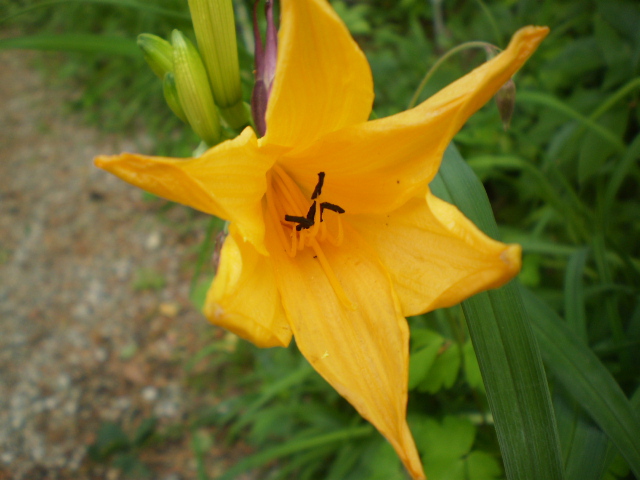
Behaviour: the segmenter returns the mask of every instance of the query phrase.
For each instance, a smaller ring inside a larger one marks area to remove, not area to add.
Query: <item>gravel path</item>
[[[82,125],[80,118],[63,114],[65,101],[72,93],[51,88],[30,65],[36,56],[19,51],[0,52],[0,241],[0,479],[45,479],[121,478],[118,470],[89,462],[86,452],[102,422],[115,421],[131,432],[143,419],[155,414],[165,424],[175,423],[186,417],[196,404],[184,385],[186,360],[216,332],[190,304],[187,294],[191,270],[185,266],[190,247],[198,244],[203,228],[175,228],[190,223],[198,227],[207,219],[178,206],[160,214],[164,201],[145,201],[139,191],[91,165],[95,154],[125,151],[152,151],[152,142],[142,134],[115,137]],[[148,451],[144,459],[159,480],[195,479],[195,466],[187,438]],[[210,404],[215,402],[213,384],[210,398],[197,400]],[[220,452],[212,451],[212,463]]]

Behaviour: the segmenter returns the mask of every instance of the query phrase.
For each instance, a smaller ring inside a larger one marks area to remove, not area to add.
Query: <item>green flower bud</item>
[[[248,123],[248,114],[242,103],[242,95],[232,0],[188,0],[198,45],[201,52],[208,73],[216,103],[225,119],[232,128],[239,129]]]
[[[169,42],[155,35],[149,34],[140,34],[137,39],[137,44],[142,51],[145,59],[155,74],[163,81],[166,73],[173,71],[173,48]]]
[[[179,30],[174,30],[172,34],[173,56],[174,71],[176,87],[180,104],[193,130],[210,146],[219,143],[221,130],[220,123],[205,69],[199,54],[194,45]]]
[[[177,117],[187,124],[189,123],[185,113],[180,103],[175,80],[175,76],[171,71],[165,74],[163,82],[163,89],[164,97],[168,105]]]

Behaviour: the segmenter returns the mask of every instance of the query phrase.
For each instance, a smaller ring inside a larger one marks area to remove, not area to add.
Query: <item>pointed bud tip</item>
[[[146,61],[156,76],[162,79],[166,73],[173,71],[173,48],[169,42],[155,35],[144,33],[137,36],[137,45],[141,50]]]

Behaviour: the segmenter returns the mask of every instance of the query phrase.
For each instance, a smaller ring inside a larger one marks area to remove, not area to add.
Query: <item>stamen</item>
[[[337,217],[336,221],[337,221],[338,226],[337,239],[331,232],[327,226],[327,232],[325,237],[328,242],[335,246],[339,246],[342,244],[344,236],[342,221],[340,217]]]
[[[299,241],[298,250],[301,251],[306,247],[304,246],[308,246],[308,230],[303,230],[305,231],[300,232],[300,237]]]
[[[291,252],[293,253],[292,257],[294,257],[298,249],[298,237],[297,232],[292,229],[291,234],[292,241],[291,244]]]
[[[307,220],[311,221],[315,221],[315,218],[317,206],[317,202],[314,201],[308,211],[306,217]]]
[[[305,217],[294,216],[288,215],[284,215],[285,221],[297,223],[299,224],[296,227],[296,231],[300,231],[303,229],[307,229],[313,226],[313,221]]]
[[[301,214],[305,210],[303,205],[301,209],[301,202],[293,197],[293,191],[289,189],[289,186],[283,180],[282,176],[278,174],[274,175],[275,182],[274,186],[283,197],[287,204],[286,208],[288,211]]]
[[[314,238],[317,234],[321,224],[321,220],[320,220],[322,213],[321,209],[318,209],[314,207],[313,210],[313,226],[310,231],[310,236]],[[314,201],[313,205],[315,206],[316,202]]]
[[[321,211],[325,210],[325,209],[333,211],[339,214],[341,214],[345,213],[345,210],[341,207],[337,205],[329,203],[330,202],[322,202],[321,205]]]
[[[276,202],[272,186],[273,176],[270,171],[267,175],[267,188],[266,192],[267,202],[267,210],[272,222],[275,227],[278,236],[283,247],[289,256],[294,257],[296,253],[296,249],[289,250],[287,247],[288,243],[285,236],[283,229],[278,227],[280,223],[277,207],[280,204]]]
[[[298,198],[294,199],[289,195],[288,195],[294,205],[296,205],[300,214],[306,209],[307,201],[303,196],[299,188],[288,175],[279,165],[275,164],[273,167],[274,171],[277,173],[276,178],[283,186],[283,193],[294,194]]]
[[[326,222],[323,222],[322,221],[320,231],[321,229],[320,237],[320,241],[324,241],[327,237],[328,233],[328,228]]]
[[[319,178],[317,183],[312,194],[311,199],[314,200],[319,196],[321,195],[323,185],[325,176],[325,172],[319,172],[318,175]]]
[[[269,215],[275,219],[280,225],[278,234],[286,252],[293,258],[299,250],[301,251],[307,246],[318,245],[317,241],[323,241],[327,240],[334,245],[341,245],[343,237],[342,224],[338,217],[338,239],[324,222],[323,215],[325,210],[329,210],[340,215],[346,211],[341,207],[328,202],[321,202],[320,198],[326,174],[322,172],[318,172],[318,181],[312,194],[312,202],[310,206],[298,186],[280,166],[274,165],[273,169],[268,175],[269,185],[267,199]],[[289,228],[289,239],[285,240],[287,232],[283,228]],[[302,215],[306,209],[306,215]]]

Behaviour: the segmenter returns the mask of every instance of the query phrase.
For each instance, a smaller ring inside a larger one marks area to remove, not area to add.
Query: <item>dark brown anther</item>
[[[298,223],[295,230],[300,231],[303,229],[308,229],[313,226],[314,222],[313,220],[314,219],[310,220],[304,217],[285,215],[285,221]]]
[[[305,217],[285,215],[285,221],[296,223],[296,231],[300,231],[304,229],[310,229],[315,223],[315,216],[317,209],[317,202],[313,201]],[[323,213],[325,209],[341,214],[345,213],[345,210],[340,206],[327,202],[322,202],[320,205],[320,221],[323,222]],[[315,200],[321,193],[325,176],[325,172],[318,172],[318,181],[315,187],[311,199]]]
[[[315,215],[317,207],[317,202],[314,201],[309,209],[309,210],[306,216],[307,220],[314,222]]]
[[[325,176],[325,172],[319,172],[318,175],[318,181],[314,189],[311,199],[314,200],[321,194]]]
[[[330,202],[322,202],[320,205],[321,212],[320,216],[320,220],[323,221],[323,220],[322,216],[325,209],[333,211],[339,214],[341,214],[345,213],[345,210],[341,207],[337,205],[329,203]]]

